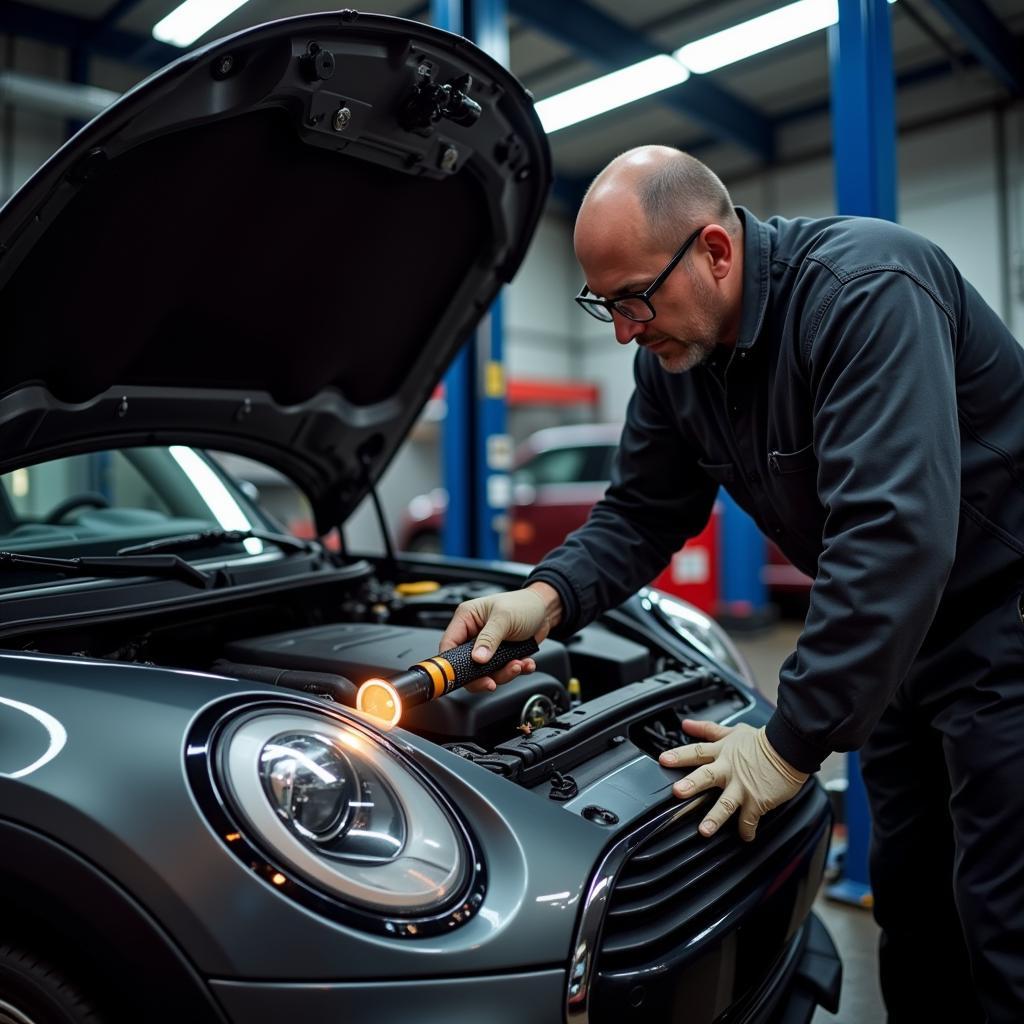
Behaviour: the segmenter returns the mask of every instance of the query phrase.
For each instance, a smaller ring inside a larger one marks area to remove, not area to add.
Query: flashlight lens
[[[364,683],[357,692],[356,706],[358,710],[379,720],[385,724],[393,726],[399,722],[401,715],[401,700],[395,688],[385,681],[378,679],[371,679]]]

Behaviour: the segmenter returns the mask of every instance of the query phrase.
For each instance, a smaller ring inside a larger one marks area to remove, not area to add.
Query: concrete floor
[[[814,1024],[883,1024],[885,1015],[877,977],[877,950],[878,930],[869,911],[840,904],[819,895],[815,908],[830,932],[842,959],[844,970],[840,1008],[836,1016],[819,1009],[812,1020]],[[784,621],[769,629],[752,634],[732,633],[733,637],[750,664],[764,692],[774,701],[777,690],[778,671],[783,661],[795,647],[800,628],[799,623]],[[820,777],[825,781],[846,775],[842,755],[831,755],[822,766]]]

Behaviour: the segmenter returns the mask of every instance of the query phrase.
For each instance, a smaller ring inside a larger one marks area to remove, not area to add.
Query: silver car
[[[0,212],[0,967],[0,1022],[222,1021],[615,1022],[808,1021],[816,1006],[836,1007],[840,969],[833,945],[811,910],[831,834],[828,801],[816,782],[765,820],[750,846],[729,829],[707,841],[696,834],[698,800],[678,803],[657,753],[678,742],[682,715],[761,724],[771,710],[717,625],[687,605],[647,589],[575,636],[542,645],[536,673],[480,697],[461,691],[411,709],[391,728],[354,710],[355,686],[435,654],[443,625],[465,597],[518,585],[520,567],[440,558],[365,558],[327,540],[374,485],[463,339],[521,261],[550,186],[550,157],[529,96],[512,76],[466,41],[412,22],[345,12],[278,21],[195,50],[132,90],[61,149]],[[307,500],[321,541],[290,537],[224,455],[242,456],[284,475]]]

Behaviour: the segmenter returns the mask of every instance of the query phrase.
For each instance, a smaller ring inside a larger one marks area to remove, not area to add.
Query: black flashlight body
[[[501,643],[487,663],[479,664],[472,659],[472,651],[476,641],[471,641],[415,664],[403,672],[383,679],[370,679],[359,688],[356,704],[358,709],[396,724],[403,708],[416,706],[445,695],[477,679],[496,672],[513,660],[530,657],[539,650],[538,644],[532,639]]]
[[[475,641],[469,641],[443,653],[415,664],[406,671],[387,679],[398,692],[406,706],[412,706],[444,695],[464,686],[468,683],[497,671],[513,660],[527,658],[539,650],[537,643],[532,639],[501,643],[490,660],[483,665],[473,661],[471,656]]]

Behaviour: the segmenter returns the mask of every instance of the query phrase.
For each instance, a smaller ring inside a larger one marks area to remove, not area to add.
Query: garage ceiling
[[[678,87],[557,132],[550,137],[558,176],[571,187],[586,179],[615,154],[631,146],[656,141],[692,149],[726,175],[751,170],[774,160],[787,160],[828,147],[828,71],[826,33],[820,32],[706,75],[696,75]],[[510,0],[510,67],[540,99],[642,58],[647,52],[669,52],[683,44],[781,6],[784,0],[569,0]],[[1014,98],[1021,89],[998,79],[987,55],[1006,49],[1018,83],[1023,81],[1020,40],[1024,34],[1024,0],[899,0],[892,8],[894,60],[898,83],[897,113],[904,127]],[[0,32],[78,50],[78,61],[69,56],[68,70],[102,87],[121,90],[178,51],[151,39],[152,26],[177,6],[178,0],[0,0]],[[321,9],[327,5],[306,0],[250,0],[197,43],[269,20]],[[955,30],[946,9],[964,9],[975,19],[987,9],[993,18],[985,48]],[[429,6],[421,0],[374,0],[374,12],[426,20]]]

